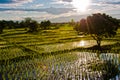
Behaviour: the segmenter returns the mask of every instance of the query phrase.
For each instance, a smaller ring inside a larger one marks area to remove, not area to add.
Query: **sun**
[[[72,0],[72,5],[78,10],[76,11],[80,11],[83,12],[87,10],[87,8],[90,4],[90,0]]]

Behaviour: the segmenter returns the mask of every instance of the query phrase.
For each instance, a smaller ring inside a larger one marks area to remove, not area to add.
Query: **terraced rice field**
[[[117,33],[116,37],[110,39],[110,38],[106,39],[102,42],[102,46],[106,47],[110,47],[110,49],[106,50],[101,53],[99,53],[99,51],[90,49],[92,46],[96,45],[96,43],[89,35],[85,36],[78,36],[76,32],[68,25],[66,25],[59,28],[60,29],[47,30],[43,30],[36,34],[34,34],[26,33],[25,29],[18,29],[4,30],[4,34],[0,34],[0,79],[6,80],[10,79],[15,80],[20,80],[20,79],[24,80],[28,79],[29,80],[76,80],[102,80],[113,79],[119,80],[120,78],[119,74],[120,58],[120,42],[119,44],[120,38],[120,28],[118,31],[118,35]],[[113,69],[115,71],[117,67],[117,71],[114,74],[110,66],[115,65],[115,70]],[[110,76],[110,72],[113,75],[114,76]],[[95,66],[93,65],[98,65],[94,69]],[[110,68],[111,72],[109,70]]]

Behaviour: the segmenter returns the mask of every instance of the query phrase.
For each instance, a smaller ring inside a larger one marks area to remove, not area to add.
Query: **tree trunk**
[[[98,35],[92,35],[91,33],[91,37],[92,36],[95,41],[96,39],[97,45],[97,49],[100,50],[101,50],[101,45],[102,37]]]

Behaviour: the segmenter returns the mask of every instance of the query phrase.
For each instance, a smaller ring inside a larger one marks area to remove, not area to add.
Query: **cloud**
[[[0,6],[19,6],[26,3],[33,2],[33,0],[0,0]]]
[[[0,8],[1,6],[0,11],[0,19],[11,20],[21,20],[27,17],[31,17],[33,19],[38,21],[45,20],[50,20],[54,22],[61,22],[70,21],[72,19],[77,20],[77,21],[81,19],[82,18],[87,16],[87,14],[97,13],[98,12],[105,13],[109,14],[110,12],[112,16],[118,18],[120,18],[119,13],[120,15],[119,9],[120,11],[120,0],[91,0],[91,2],[90,6],[89,6],[87,11],[84,13],[81,12],[77,13],[71,3],[73,1],[71,0],[52,0],[51,2],[48,0],[48,4],[49,3],[51,4],[46,6],[46,5],[43,0],[43,1],[42,5],[41,3],[32,3],[29,5],[29,9],[27,6],[21,4],[23,4],[28,3],[33,1],[37,1],[35,0],[0,0]],[[10,6],[12,5],[14,7],[8,7]],[[20,4],[21,5],[23,6],[21,8]],[[52,6],[53,7],[48,7],[48,6]],[[16,7],[16,6],[20,6],[20,7]],[[7,6],[7,7],[3,7],[6,6]],[[46,8],[47,7],[49,8]]]
[[[47,8],[35,9],[22,9],[18,8],[20,9],[14,8],[0,8],[0,11],[28,11],[29,13],[29,11],[42,12],[46,12],[52,14],[58,15],[59,14],[66,13],[74,10],[72,9],[74,8],[59,8],[49,7],[51,8]]]
[[[55,4],[60,4],[67,5],[71,5],[71,2],[74,0],[54,0],[50,3]]]
[[[72,0],[60,0],[63,1],[68,2],[72,2]]]
[[[33,0],[11,0],[15,3],[24,3],[33,2]]]
[[[45,13],[42,15],[41,16],[37,15],[33,17],[32,15],[31,18],[38,21],[49,20],[53,22],[66,22],[67,20],[67,22],[71,20],[72,19],[78,20],[77,21],[81,19],[80,17],[81,17],[83,18],[83,14],[77,14],[76,12],[72,11],[70,11],[70,12],[57,15]],[[85,14],[84,13],[84,15],[85,15]]]
[[[105,4],[117,4],[115,5],[120,4],[120,0],[92,0],[92,3],[102,4],[100,5]]]
[[[37,4],[33,4],[29,6],[29,9],[35,9],[39,8],[39,9],[45,6],[44,4],[38,3]]]
[[[35,4],[35,6],[32,6],[36,8],[44,6],[44,4]]]
[[[98,3],[103,4],[120,4],[120,0],[91,0],[92,3],[100,4]],[[70,3],[74,0],[52,0],[55,1],[57,3],[67,3],[65,2]]]
[[[120,2],[106,2],[106,4],[118,4],[119,6]]]
[[[105,12],[110,10],[113,11],[117,9],[119,9],[120,11],[120,0],[92,0],[91,5],[89,7],[90,11],[93,12]]]
[[[43,10],[49,13],[56,14],[68,13],[67,12],[73,11],[73,8],[56,8],[50,7],[52,8],[47,8]]]
[[[19,3],[23,3],[32,2],[34,0],[0,0],[0,4],[8,4]]]

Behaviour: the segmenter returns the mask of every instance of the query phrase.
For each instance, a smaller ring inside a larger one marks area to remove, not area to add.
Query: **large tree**
[[[38,22],[34,20],[30,22],[29,31],[30,32],[37,32],[38,30]]]
[[[38,28],[39,25],[37,21],[33,20],[32,19],[28,17],[29,18],[25,18],[25,20],[20,24],[22,25],[29,29],[28,32],[37,32]]]
[[[112,37],[116,35],[116,32],[118,28],[119,24],[118,20],[114,18],[113,18],[110,16],[105,14],[97,13],[95,14],[94,14],[91,16],[89,16],[85,19],[81,19],[80,22],[76,23],[75,28],[75,29],[78,33],[82,33],[81,32],[85,34],[90,34],[93,39],[96,40],[98,47],[101,48],[101,41],[105,38]]]
[[[32,19],[28,17],[26,18],[25,18],[24,22],[24,26],[27,28],[31,27],[30,26],[31,21],[32,23]]]

